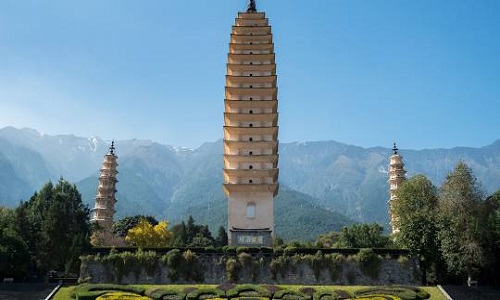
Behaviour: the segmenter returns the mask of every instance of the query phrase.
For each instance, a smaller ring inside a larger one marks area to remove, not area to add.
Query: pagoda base
[[[230,229],[230,245],[233,246],[259,247],[272,247],[272,232],[269,228],[255,229],[248,229],[236,228],[234,227]]]

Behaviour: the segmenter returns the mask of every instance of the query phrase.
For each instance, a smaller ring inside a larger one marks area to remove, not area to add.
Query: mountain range
[[[387,202],[388,198],[388,158],[392,153],[392,149],[383,147],[365,148],[332,141],[299,143],[279,143],[280,190],[275,202],[275,221],[277,234],[285,239],[313,240],[318,235],[357,222],[376,222],[388,228]],[[117,202],[115,219],[130,215],[145,214],[168,220],[174,224],[192,215],[198,224],[208,224],[213,232],[218,226],[227,224],[227,201],[222,190],[223,147],[222,140],[206,143],[196,149],[169,146],[146,140],[131,139],[115,141],[118,166]],[[27,200],[48,180],[56,181],[61,177],[75,183],[78,187],[85,203],[92,207],[97,187],[99,170],[111,143],[96,137],[85,138],[72,135],[44,135],[33,129],[0,128],[0,205],[14,207],[22,200]],[[408,177],[418,174],[425,174],[438,187],[459,161],[463,160],[469,165],[480,182],[486,194],[490,194],[500,189],[500,139],[490,145],[479,148],[456,147],[451,149],[401,150]]]

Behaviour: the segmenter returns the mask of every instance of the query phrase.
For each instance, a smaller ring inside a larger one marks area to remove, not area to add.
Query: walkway
[[[445,285],[443,287],[453,300],[500,300],[500,287],[492,287],[480,286],[472,288],[465,286],[453,286]]]
[[[42,300],[46,298],[50,293],[57,285],[55,284],[34,284],[10,283],[8,284],[0,284],[0,300],[25,300],[29,299],[36,300]]]

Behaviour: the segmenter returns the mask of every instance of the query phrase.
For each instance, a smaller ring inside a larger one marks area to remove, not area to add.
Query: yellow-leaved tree
[[[134,227],[128,230],[125,240],[129,243],[140,248],[163,247],[168,247],[172,234],[168,229],[168,221],[160,221],[157,225],[153,225],[145,219],[141,219],[138,224]]]

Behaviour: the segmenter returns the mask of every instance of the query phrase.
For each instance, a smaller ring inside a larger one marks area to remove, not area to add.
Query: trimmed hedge
[[[149,291],[146,292],[146,295],[154,299],[155,300],[185,300],[187,295],[185,292],[178,290],[163,288],[160,288]]]
[[[250,297],[262,297],[271,298],[271,294],[270,290],[262,286],[248,284],[244,284],[242,285],[238,285],[233,288],[229,289],[226,293],[227,298]]]
[[[146,296],[143,296],[135,294],[123,292],[110,292],[112,293],[107,293],[100,296],[95,299],[98,300],[150,300],[150,298]]]
[[[395,296],[403,300],[422,300],[427,299],[431,296],[425,291],[415,287],[399,286],[394,286],[390,287],[373,287],[357,290],[354,294],[355,297],[358,298],[376,295],[380,295]]]
[[[307,295],[301,292],[296,291],[292,290],[285,289],[276,292],[273,297],[273,299],[293,300],[312,300],[312,296]]]
[[[227,298],[225,292],[217,288],[201,288],[187,294],[186,299],[189,300],[200,300],[204,299],[223,298]]]
[[[136,294],[142,297],[145,293],[145,289],[140,287],[136,287],[124,285],[110,284],[83,284],[78,286],[74,289],[75,297],[79,300],[94,300],[100,296],[108,293],[117,292],[124,292]]]

